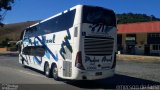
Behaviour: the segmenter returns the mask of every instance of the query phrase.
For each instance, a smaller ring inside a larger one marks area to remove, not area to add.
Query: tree
[[[0,0],[0,12],[4,12],[3,11],[5,12],[12,9],[11,4],[14,3],[14,0]],[[4,23],[3,25],[2,21],[4,17],[4,15],[0,15],[0,26],[4,26]]]
[[[13,39],[5,38],[6,39],[2,41],[2,46],[8,46],[8,42],[12,40]]]
[[[156,21],[160,21],[160,19],[155,17],[154,15],[149,16],[145,14],[140,14],[128,13],[125,13],[121,14],[117,14],[118,19],[117,23],[118,21],[118,24],[131,23],[139,22],[143,22]]]

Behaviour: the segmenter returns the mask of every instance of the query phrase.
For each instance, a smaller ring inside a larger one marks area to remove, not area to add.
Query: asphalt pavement
[[[2,88],[3,89],[7,87],[13,88],[17,87],[17,90],[22,90],[20,89],[27,90],[38,89],[42,90],[46,89],[47,90],[53,90],[63,89],[61,90],[68,89],[74,90],[89,89],[101,89],[99,90],[106,89],[126,89],[139,88],[146,89],[144,88],[150,89],[154,88],[155,89],[160,89],[160,77],[159,79],[160,73],[160,62],[149,62],[127,61],[119,60],[117,61],[116,72],[115,76],[113,77],[101,80],[85,81],[55,81],[54,79],[45,77],[42,72],[39,71],[31,68],[25,68],[20,64],[18,62],[18,58],[17,54],[9,54],[5,53],[4,55],[0,54],[0,84],[1,82],[0,89]]]

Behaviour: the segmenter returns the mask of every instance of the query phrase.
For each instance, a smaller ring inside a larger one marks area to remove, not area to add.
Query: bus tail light
[[[75,66],[80,69],[83,70],[84,70],[84,67],[82,61],[82,56],[81,51],[79,51],[76,56]]]

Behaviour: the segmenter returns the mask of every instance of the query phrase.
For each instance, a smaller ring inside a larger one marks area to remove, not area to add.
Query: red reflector
[[[84,67],[82,62],[82,58],[81,51],[79,51],[76,56],[75,66],[80,69],[84,70]]]

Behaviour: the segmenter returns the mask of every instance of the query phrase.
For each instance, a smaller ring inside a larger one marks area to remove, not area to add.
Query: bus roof
[[[62,15],[62,14],[74,9],[75,9],[79,6],[84,6],[82,5],[77,5],[67,10],[64,10],[64,11],[52,16],[41,21],[30,26],[27,28],[30,28],[44,22],[49,20],[55,17]]]
[[[56,17],[61,15],[67,12],[77,8],[78,7],[88,6],[91,7],[97,7],[105,9],[110,11],[114,11],[113,10],[104,8],[102,7],[89,5],[78,5],[74,6],[71,8],[67,10],[64,10],[64,11],[52,16],[41,21],[32,25],[26,28],[30,28],[44,22]]]

